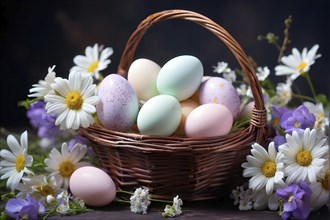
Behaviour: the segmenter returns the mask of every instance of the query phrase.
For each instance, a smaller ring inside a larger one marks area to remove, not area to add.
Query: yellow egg
[[[175,133],[175,135],[181,136],[185,136],[185,125],[186,119],[191,112],[200,105],[197,102],[190,99],[189,99],[181,102],[180,103],[182,115],[180,123],[178,128]]]

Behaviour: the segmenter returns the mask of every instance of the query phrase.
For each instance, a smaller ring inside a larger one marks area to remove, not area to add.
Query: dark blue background
[[[78,54],[83,54],[86,46],[97,43],[114,48],[114,53],[111,57],[112,62],[107,70],[102,74],[106,75],[115,72],[123,49],[128,38],[138,24],[148,15],[157,11],[174,8],[192,10],[205,15],[221,25],[231,33],[241,45],[247,54],[252,56],[261,66],[267,65],[271,70],[273,75],[278,53],[276,48],[264,42],[257,41],[257,35],[273,32],[281,36],[284,27],[283,22],[290,14],[293,18],[293,25],[291,29],[291,36],[292,42],[286,54],[291,53],[291,48],[296,47],[301,51],[303,47],[311,48],[317,42],[320,46],[319,52],[323,55],[312,67],[310,74],[319,92],[328,93],[329,89],[329,54],[330,46],[329,27],[330,13],[329,0],[315,0],[311,1],[299,0],[217,0],[126,0],[38,1],[10,1],[1,0],[1,61],[0,65],[1,77],[1,103],[0,126],[6,126],[29,125],[23,108],[17,107],[17,102],[25,99],[32,85],[45,77],[49,66],[56,65],[57,76],[67,77],[69,69],[73,66],[73,57]],[[239,66],[227,48],[219,40],[202,28],[186,21],[166,21],[152,28],[143,39],[138,48],[136,57],[147,57],[162,65],[171,58],[183,54],[195,55],[202,60],[205,70],[205,74],[212,75],[212,66],[219,61],[227,61],[233,69]],[[301,78],[296,81],[304,87],[305,83]]]

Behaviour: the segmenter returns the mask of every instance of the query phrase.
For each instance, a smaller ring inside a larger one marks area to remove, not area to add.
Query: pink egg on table
[[[219,104],[211,103],[201,105],[193,110],[188,116],[186,120],[185,127],[185,132],[187,137],[198,138],[210,137],[221,136],[225,135],[229,133],[232,127],[233,121],[233,117],[230,110],[226,106]]]
[[[204,82],[202,84],[199,91],[199,100],[200,104],[215,103],[225,105],[231,112],[235,119],[238,115],[240,111],[240,99],[238,94],[234,86],[228,81],[220,77],[212,77],[210,78]]]
[[[94,206],[104,206],[112,202],[116,195],[116,187],[112,179],[107,173],[100,169],[95,167],[90,166],[86,166],[78,169],[74,172],[70,178],[69,184],[71,192],[74,196],[79,198],[83,200],[87,205]]]

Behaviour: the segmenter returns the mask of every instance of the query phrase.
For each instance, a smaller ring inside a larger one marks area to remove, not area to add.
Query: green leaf
[[[322,103],[324,108],[327,109],[328,109],[329,105],[329,101],[327,97],[325,97],[327,96],[323,94],[319,94],[316,96],[316,100],[321,103]]]

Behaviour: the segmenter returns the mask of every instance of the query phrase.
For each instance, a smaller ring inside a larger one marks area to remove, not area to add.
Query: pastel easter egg
[[[214,103],[221,104],[225,105],[231,112],[235,120],[240,112],[240,99],[238,94],[234,86],[228,81],[227,80],[220,77],[211,77],[211,78],[202,83],[202,84],[199,91],[199,98],[200,104]]]
[[[199,103],[199,92],[200,86],[195,93],[188,99],[190,99],[198,103]],[[203,76],[202,79],[202,83],[209,79],[210,78],[212,77],[210,76]]]
[[[230,110],[226,106],[219,104],[211,103],[201,105],[193,110],[188,116],[186,120],[185,127],[185,132],[187,137],[198,138],[221,136],[228,134],[230,132],[233,122],[233,117]]]
[[[82,199],[87,205],[94,206],[104,206],[112,202],[116,195],[116,187],[111,177],[106,173],[102,170],[98,168],[90,166],[86,166],[78,169],[71,175],[69,183],[71,193],[76,197]]]
[[[180,101],[187,99],[195,93],[199,87],[201,83],[203,75],[203,66],[200,60],[193,56],[187,55],[183,55],[174,58],[167,62],[161,69],[158,75],[157,80],[157,88],[159,93],[174,96]]]
[[[255,106],[255,102],[253,101],[251,102],[250,102],[245,105],[244,106],[241,111],[239,115],[241,117],[247,117],[251,118],[253,109]]]
[[[181,119],[179,126],[175,133],[175,135],[181,136],[185,136],[185,127],[186,119],[191,112],[200,105],[196,102],[190,99],[180,102],[182,116]]]
[[[156,83],[158,74],[161,68],[158,64],[151,60],[143,58],[134,61],[131,65],[128,71],[127,77],[128,81],[133,88],[139,100],[141,100],[144,102],[153,97],[159,94],[157,88]]]
[[[100,98],[100,102],[96,106],[96,110],[99,120],[104,127],[112,130],[124,132],[128,131],[136,120],[139,108],[138,104],[138,100],[136,95],[132,87],[125,78],[117,74],[111,74],[104,78],[100,84],[98,89],[97,94]]]
[[[138,129],[141,134],[149,135],[168,136],[172,135],[178,127],[180,123],[181,117],[181,111],[180,104],[178,100],[172,96],[168,95],[158,95],[148,100],[141,108],[138,115],[137,119],[137,123]]]

